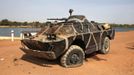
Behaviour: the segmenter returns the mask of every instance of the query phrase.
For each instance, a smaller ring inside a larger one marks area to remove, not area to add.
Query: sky
[[[74,10],[73,14],[76,15],[85,15],[89,21],[93,21],[92,20],[97,22],[108,23],[126,24],[134,24],[134,0],[0,0],[0,20],[5,19],[7,19],[13,21],[19,21],[23,22],[25,21],[32,22],[34,21],[45,22],[47,18],[57,18],[68,17],[69,15],[68,11],[70,10],[68,9],[72,9]]]

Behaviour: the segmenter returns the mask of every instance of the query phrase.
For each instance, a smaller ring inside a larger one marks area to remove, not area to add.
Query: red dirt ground
[[[100,54],[95,54],[97,53],[92,54],[89,56],[81,67],[73,68],[65,68],[61,66],[60,66],[58,61],[49,61],[42,59],[36,58],[26,55],[19,49],[20,45],[20,41],[11,42],[8,40],[1,40],[0,43],[0,75],[134,75],[134,31],[131,31],[127,32],[122,32],[116,33],[116,35],[115,40],[112,40],[111,43],[111,52],[110,50],[109,54],[104,55]]]

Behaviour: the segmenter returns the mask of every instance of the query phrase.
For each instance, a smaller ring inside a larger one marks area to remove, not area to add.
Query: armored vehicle
[[[115,34],[115,30],[107,24],[100,24],[93,21],[89,22],[84,15],[71,15],[67,18],[63,18],[61,19],[55,18],[57,19],[48,19],[50,20],[54,20],[57,22],[51,23],[50,23],[39,31],[36,35],[32,36],[31,37],[29,32],[28,35],[28,37],[21,40],[22,46],[23,47],[19,48],[27,54],[37,57],[44,58],[50,60],[54,60],[60,58],[61,65],[65,67],[76,67],[82,65],[85,58],[85,55],[89,54],[93,52],[98,51],[103,54],[107,54],[109,52],[110,48],[110,40],[114,39]]]

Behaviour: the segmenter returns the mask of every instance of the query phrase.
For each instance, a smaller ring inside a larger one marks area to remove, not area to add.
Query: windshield
[[[55,31],[62,25],[52,25],[54,26],[49,26],[49,27],[46,31],[45,33],[47,34],[51,34],[55,33]]]
[[[41,29],[39,32],[38,31],[36,35],[39,35],[46,31],[48,31],[46,30],[50,27],[48,26],[46,26],[42,28]]]
[[[41,29],[37,34],[37,35],[44,34],[42,35],[47,34],[51,34],[55,33],[55,31],[62,25],[55,25],[51,26],[46,26]]]
[[[63,23],[59,24],[51,26],[45,26],[45,27],[41,29],[42,30],[38,32],[37,35],[41,34],[45,35],[46,34],[63,34],[64,35],[73,34],[74,32],[72,25],[69,23]]]

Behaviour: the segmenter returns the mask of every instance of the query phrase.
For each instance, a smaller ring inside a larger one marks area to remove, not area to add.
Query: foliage
[[[132,27],[134,28],[134,24],[109,24],[113,27],[123,27],[127,28]]]
[[[49,24],[47,23],[51,24],[51,22],[46,22],[42,23],[37,21],[35,22],[21,22],[13,21],[9,21],[8,19],[4,19],[0,21],[0,26],[8,26],[6,27],[10,26],[11,28],[11,26],[16,27],[43,27],[47,25]],[[113,27],[126,27],[126,28],[130,27],[134,27],[134,24],[109,24]],[[105,23],[99,23],[103,25]]]
[[[45,26],[45,23],[41,23],[37,21],[35,22],[21,22],[13,21],[9,21],[8,19],[4,19],[0,21],[0,26],[5,26],[9,27],[7,26],[20,27],[41,27]]]

